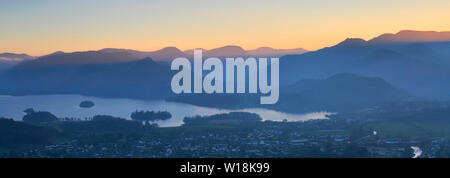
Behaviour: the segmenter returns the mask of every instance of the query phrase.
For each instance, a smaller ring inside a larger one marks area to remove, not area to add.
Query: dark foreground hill
[[[51,139],[59,134],[55,129],[51,128],[41,127],[29,124],[22,122],[13,121],[12,119],[0,118],[0,134],[3,137],[0,137],[0,148],[7,149],[15,149],[18,147],[26,147],[32,145],[42,145],[51,143]]]

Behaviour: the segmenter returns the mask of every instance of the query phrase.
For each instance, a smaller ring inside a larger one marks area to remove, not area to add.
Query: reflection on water
[[[327,112],[318,112],[303,114],[290,114],[267,109],[257,108],[233,110],[194,106],[192,105],[172,102],[168,102],[161,100],[144,100],[122,99],[109,99],[76,95],[32,95],[28,96],[0,96],[0,117],[12,118],[20,121],[24,114],[23,111],[28,108],[32,108],[38,111],[48,111],[61,118],[67,117],[70,118],[85,118],[92,117],[99,114],[120,117],[129,119],[132,112],[136,110],[168,111],[172,114],[172,118],[166,121],[159,121],[158,124],[163,127],[174,126],[180,126],[183,122],[183,118],[187,116],[204,115],[211,115],[220,113],[224,113],[232,111],[241,111],[255,113],[261,116],[265,120],[281,121],[285,119],[288,121],[303,121],[313,119],[327,119],[326,115],[332,114]],[[91,108],[79,108],[80,101],[89,100],[94,102],[95,106]]]

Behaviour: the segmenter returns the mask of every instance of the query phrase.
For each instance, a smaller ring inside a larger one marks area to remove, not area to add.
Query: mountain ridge
[[[30,59],[33,59],[34,57],[24,53],[19,54],[15,53],[12,53],[6,52],[4,53],[0,53],[0,61],[18,61]]]
[[[376,44],[391,43],[413,42],[433,42],[450,41],[450,31],[440,31],[442,32],[434,31],[427,31],[407,30],[403,30],[394,34],[390,33],[386,33],[376,37],[368,41],[368,42]]]

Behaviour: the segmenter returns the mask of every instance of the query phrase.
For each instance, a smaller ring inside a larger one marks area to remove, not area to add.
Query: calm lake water
[[[285,119],[289,121],[303,121],[313,119],[327,119],[326,115],[332,114],[327,112],[317,112],[302,114],[290,114],[268,109],[256,108],[232,110],[203,107],[180,103],[163,101],[164,100],[144,100],[122,99],[109,99],[76,95],[40,95],[18,96],[0,96],[0,117],[12,118],[15,120],[21,120],[24,114],[24,110],[28,108],[32,108],[37,111],[48,111],[61,118],[67,117],[70,118],[78,118],[82,119],[95,116],[100,114],[104,115],[108,115],[130,119],[131,113],[137,110],[167,111],[172,114],[172,118],[166,121],[161,121],[157,122],[161,127],[180,126],[183,122],[183,118],[187,116],[206,115],[210,115],[235,111],[239,111],[255,113],[261,116],[265,120],[281,121]],[[79,108],[80,101],[89,100],[94,102],[95,106],[91,108]]]

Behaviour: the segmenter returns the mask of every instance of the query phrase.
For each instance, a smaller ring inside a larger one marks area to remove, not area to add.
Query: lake
[[[15,120],[21,120],[25,113],[23,111],[28,108],[32,108],[37,111],[48,111],[60,118],[77,118],[82,119],[92,117],[96,115],[108,115],[130,119],[131,113],[137,110],[169,111],[172,115],[172,118],[166,121],[157,121],[158,125],[162,127],[180,126],[183,122],[183,118],[187,116],[208,115],[237,111],[255,113],[261,116],[263,120],[281,121],[285,119],[288,121],[304,121],[312,119],[327,119],[326,115],[333,114],[328,112],[316,112],[301,114],[295,114],[285,113],[273,110],[260,108],[238,109],[234,110],[228,109],[220,109],[173,102],[169,102],[162,100],[146,100],[124,99],[115,99],[92,97],[77,95],[39,95],[17,96],[12,96],[0,95],[0,117],[12,118]],[[79,103],[86,100],[94,101],[95,106],[91,108],[80,108]]]

